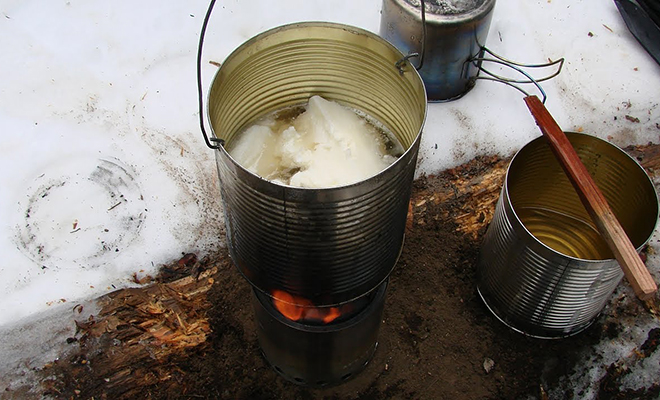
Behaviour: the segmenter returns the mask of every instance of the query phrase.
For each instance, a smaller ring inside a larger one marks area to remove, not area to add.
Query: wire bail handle
[[[221,148],[225,144],[225,140],[215,137],[209,137],[205,128],[203,102],[203,93],[201,73],[201,67],[203,44],[206,31],[211,14],[215,4],[216,0],[211,0],[202,25],[199,42],[197,56],[197,82],[198,94],[199,120],[200,128],[207,146],[212,149],[216,150]]]
[[[505,84],[516,89],[526,96],[531,95],[519,85],[533,84],[542,95],[542,102],[545,103],[547,96],[540,83],[553,78],[561,73],[565,59],[563,58],[554,61],[550,60],[548,63],[536,64],[525,64],[509,60],[493,52],[484,45],[479,45],[480,51],[464,63],[463,73],[467,78],[467,66],[471,63],[478,69],[476,77],[472,78],[474,80],[480,79],[493,81]],[[421,53],[411,52],[395,63],[395,67],[398,69],[400,74],[404,74],[404,66],[407,62],[411,64],[409,59],[419,57],[419,64],[415,68],[419,71],[423,66],[426,47],[427,28],[426,21],[425,0],[420,0],[422,28]],[[513,79],[498,75],[486,69],[482,65],[483,62],[489,62],[510,68],[523,75],[526,79]],[[557,66],[557,70],[546,76],[537,79],[532,77],[525,69],[537,69],[550,67]],[[486,76],[479,76],[482,71]],[[491,57],[484,57],[486,53]]]
[[[549,60],[549,62],[540,64],[524,64],[509,60],[493,52],[485,46],[481,46],[481,51],[477,56],[470,59],[467,63],[473,63],[478,69],[477,75],[474,79],[488,80],[505,84],[523,93],[527,97],[531,95],[519,85],[530,84],[535,86],[542,96],[542,103],[545,103],[547,96],[543,88],[540,83],[553,78],[560,74],[565,60],[563,57],[555,61]],[[523,75],[527,79],[515,79],[495,74],[482,66],[483,61],[501,65],[509,68]],[[554,67],[558,67],[555,71],[546,76],[539,78],[534,78],[524,69],[536,69]],[[488,76],[479,76],[480,71]],[[483,57],[487,54],[492,57]]]
[[[412,52],[405,56],[394,64],[398,70],[401,75],[403,75],[404,71],[403,67],[407,62],[411,64],[409,60],[412,58],[419,57],[419,66],[414,66],[418,72],[423,66],[424,58],[426,41],[427,31],[426,23],[425,0],[420,0],[421,8],[422,32],[421,49],[421,53]]]

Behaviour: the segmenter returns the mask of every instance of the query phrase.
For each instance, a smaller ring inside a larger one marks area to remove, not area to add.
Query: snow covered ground
[[[44,317],[117,288],[132,285],[134,275],[154,274],[161,263],[172,261],[185,252],[204,254],[224,244],[223,222],[213,152],[204,145],[197,123],[195,60],[200,27],[208,4],[203,1],[173,2],[147,1],[5,0],[0,3],[0,161],[0,297],[0,330],[7,332]],[[660,141],[660,68],[630,34],[612,1],[568,0],[510,0],[497,3],[486,46],[509,59],[534,63],[565,57],[566,63],[561,75],[543,85],[549,95],[546,105],[563,129],[585,131],[622,146]],[[539,133],[519,93],[501,84],[480,80],[474,89],[458,101],[430,105],[421,148],[418,174],[429,174],[464,162],[479,154],[511,154]],[[217,3],[207,34],[202,68],[206,90],[217,68],[207,61],[220,62],[242,42],[269,28],[296,21],[319,20],[347,23],[378,33],[381,0],[287,1],[280,2],[232,0]],[[652,257],[650,263],[658,281],[658,259]],[[639,331],[642,336],[655,322],[651,320]],[[11,344],[4,343],[0,353],[9,354]],[[657,253],[657,239],[651,243]]]

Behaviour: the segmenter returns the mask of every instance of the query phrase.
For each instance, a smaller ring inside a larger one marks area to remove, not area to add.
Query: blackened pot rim
[[[482,19],[486,15],[494,9],[496,1],[494,0],[484,0],[481,4],[474,8],[462,13],[450,14],[438,14],[426,11],[425,18],[427,24],[436,25],[458,26]],[[421,21],[421,7],[412,6],[407,0],[390,0],[399,5],[408,14]]]

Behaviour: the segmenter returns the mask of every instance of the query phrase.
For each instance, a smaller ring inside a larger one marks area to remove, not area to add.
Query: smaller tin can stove
[[[279,311],[278,300],[255,289],[252,298],[257,326],[258,339],[264,357],[278,373],[286,379],[300,385],[315,387],[324,387],[341,383],[353,377],[365,367],[373,356],[377,346],[377,338],[382,316],[387,284],[387,280],[374,290],[357,299],[330,310],[320,311],[314,308],[307,308],[307,319],[302,311],[294,312],[290,310]],[[291,317],[299,319],[293,321]]]

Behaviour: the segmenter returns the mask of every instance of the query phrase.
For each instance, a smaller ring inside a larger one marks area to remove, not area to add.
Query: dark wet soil
[[[459,187],[459,195],[441,202],[427,201],[415,209],[414,226],[407,233],[403,252],[390,280],[377,351],[365,370],[348,382],[331,388],[315,389],[300,387],[281,378],[268,364],[260,353],[250,301],[251,289],[240,274],[231,266],[220,272],[221,280],[209,294],[215,307],[210,312],[214,331],[210,344],[178,363],[182,393],[153,391],[154,398],[298,399],[490,399],[545,398],[547,388],[552,387],[559,377],[571,372],[580,349],[593,345],[616,329],[597,322],[586,331],[572,338],[551,341],[529,338],[506,327],[487,310],[476,292],[475,273],[479,245],[488,222],[482,215],[481,222],[468,229],[460,229],[455,219],[466,211],[470,202],[461,196]],[[448,183],[477,176],[502,164],[498,158],[480,158],[465,166],[449,171],[442,175],[422,178],[415,183],[413,204],[417,204],[439,192],[446,192]],[[491,360],[495,363],[488,372],[483,365]]]
[[[225,250],[200,262],[180,262],[164,268],[158,283],[172,281],[217,266],[211,288],[198,305],[190,305],[196,314],[209,322],[210,334],[203,343],[152,361],[145,355],[143,370],[136,366],[127,369],[147,376],[155,367],[159,372],[150,380],[135,380],[141,387],[137,390],[111,392],[103,381],[108,374],[96,377],[93,366],[100,362],[100,350],[86,350],[87,369],[77,366],[79,373],[64,359],[59,364],[62,368],[48,371],[53,383],[50,393],[62,398],[134,398],[165,399],[541,399],[548,399],[550,388],[555,390],[552,398],[581,398],[570,386],[557,397],[558,380],[574,371],[580,353],[602,340],[615,339],[621,330],[616,320],[600,318],[584,332],[562,340],[544,340],[527,337],[506,327],[491,314],[480,299],[476,289],[475,271],[480,243],[491,218],[507,162],[497,157],[479,157],[469,163],[438,175],[420,178],[414,182],[412,206],[413,216],[407,228],[405,243],[399,262],[391,275],[375,355],[363,371],[341,385],[319,389],[303,387],[282,379],[262,356],[257,338],[249,284],[231,264]],[[621,391],[619,381],[627,372],[613,364],[599,383],[598,399],[657,398],[660,390],[658,385],[637,392]],[[657,352],[660,331],[652,331],[640,352]],[[97,381],[90,389],[85,386],[88,381]]]

